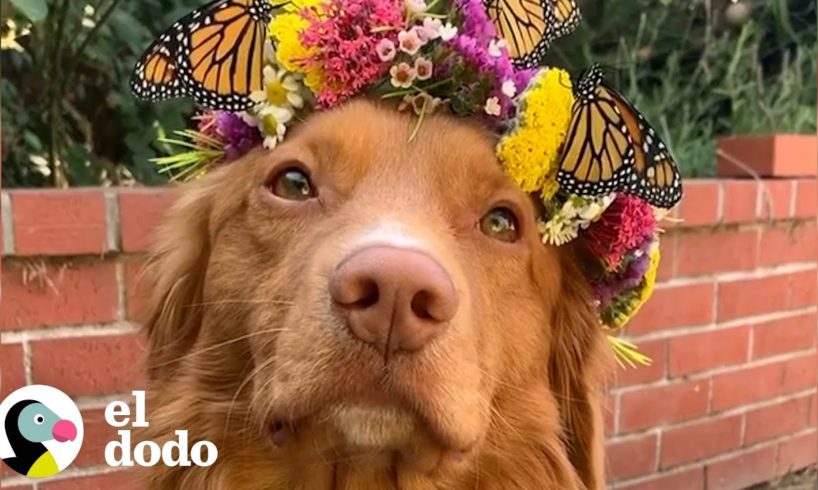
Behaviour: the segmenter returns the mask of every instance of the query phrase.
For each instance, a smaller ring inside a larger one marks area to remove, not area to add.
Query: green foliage
[[[587,0],[582,2],[585,19],[579,32],[555,46],[551,61],[578,69],[597,61],[606,66],[610,81],[631,99],[667,140],[685,175],[712,176],[715,159],[715,138],[720,135],[771,132],[816,133],[816,13],[814,0],[720,0]],[[748,8],[737,12],[734,2]]]
[[[167,133],[183,128],[193,109],[189,102],[178,101],[160,104],[139,103],[130,93],[128,81],[135,60],[156,35],[185,13],[201,4],[201,0],[0,0],[4,40],[0,94],[2,101],[2,132],[3,186],[121,185],[136,181],[152,184],[166,181],[148,160],[158,155],[154,141],[160,132]],[[5,41],[16,33],[16,47]]]

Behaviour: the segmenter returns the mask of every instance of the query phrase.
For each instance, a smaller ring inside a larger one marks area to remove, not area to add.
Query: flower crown
[[[411,111],[418,117],[412,139],[426,116],[438,110],[480,119],[499,135],[496,153],[506,173],[521,189],[542,201],[544,212],[539,227],[543,243],[558,246],[577,240],[590,258],[585,271],[594,291],[601,325],[608,330],[621,329],[652,294],[659,262],[659,222],[681,196],[681,182],[676,166],[660,138],[630,102],[603,81],[601,71],[595,65],[575,82],[559,67],[536,67],[552,40],[570,32],[580,20],[573,0],[540,0],[543,28],[536,32],[511,16],[514,12],[496,0],[322,0],[294,0],[276,7],[263,0],[218,0],[180,20],[150,47],[136,67],[131,86],[139,97],[154,100],[189,94],[208,109],[196,117],[198,128],[161,141],[187,150],[155,161],[178,179],[197,178],[214,166],[232,161],[258,145],[273,150],[303,113],[332,108],[359,94],[400,101],[398,110]],[[620,363],[649,363],[632,344],[609,335]]]

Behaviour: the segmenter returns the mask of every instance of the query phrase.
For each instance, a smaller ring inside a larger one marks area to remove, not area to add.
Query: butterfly
[[[142,100],[155,101],[191,95],[198,104],[214,109],[236,111],[247,109],[253,105],[248,95],[263,88],[264,47],[267,36],[267,28],[276,7],[267,0],[215,0],[190,13],[175,23],[148,48],[136,64],[130,83],[133,93]]]
[[[580,11],[575,0],[482,0],[490,18],[494,24],[499,36],[507,41],[510,56],[517,68],[527,68],[539,65],[553,41],[569,34],[577,27],[581,19]]]
[[[620,93],[603,82],[602,69],[594,64],[580,79],[574,89],[575,100],[566,141],[563,150],[557,180],[561,188],[570,193],[581,195],[600,195],[612,192],[624,192],[640,197],[656,207],[667,209],[672,208],[682,197],[681,177],[676,164],[667,147],[639,111]]]

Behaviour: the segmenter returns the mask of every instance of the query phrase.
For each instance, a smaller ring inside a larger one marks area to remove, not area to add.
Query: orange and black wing
[[[483,0],[488,14],[494,24],[499,37],[507,41],[510,56],[517,67],[531,67],[540,64],[549,48],[552,41],[573,31],[579,23],[581,15],[575,0]]]
[[[600,195],[612,192],[625,192],[641,197],[652,205],[663,208],[670,208],[678,202],[682,195],[681,178],[676,165],[667,148],[644,118],[622,94],[604,84],[601,69],[595,65],[578,81],[575,92],[576,99],[557,177],[559,184],[566,192],[582,195]]]
[[[275,7],[267,0],[217,0],[192,12],[177,22],[152,45],[137,64],[131,83],[134,92],[138,97],[149,100],[158,100],[186,95],[194,98],[197,103],[213,109],[236,111],[244,110],[254,105],[249,98],[251,92],[263,89],[263,57],[268,25]],[[163,54],[172,67],[172,79],[166,80],[163,89],[152,62],[158,53]]]

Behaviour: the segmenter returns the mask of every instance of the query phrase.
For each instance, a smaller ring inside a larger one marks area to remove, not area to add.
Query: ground
[[[798,472],[791,473],[775,481],[754,486],[746,490],[813,490],[818,489],[818,466],[812,466]]]

